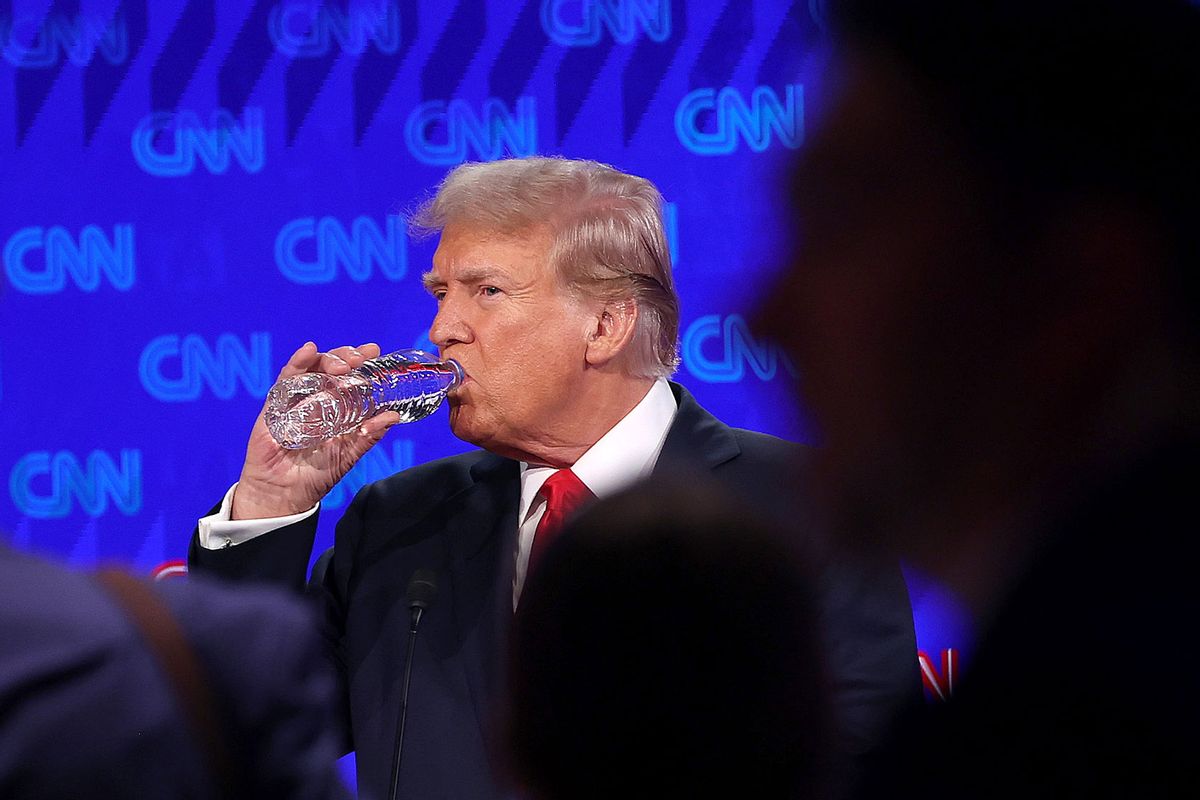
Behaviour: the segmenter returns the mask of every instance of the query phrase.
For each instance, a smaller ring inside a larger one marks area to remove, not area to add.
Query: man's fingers
[[[364,422],[356,431],[346,434],[347,444],[349,446],[351,459],[356,462],[370,449],[382,439],[392,425],[397,424],[400,418],[396,412],[383,412]]]
[[[320,354],[315,343],[310,340],[295,351],[281,370],[278,377],[282,379],[310,371],[319,361]]]
[[[354,366],[360,365],[367,357],[357,348],[350,346],[343,346],[330,350],[328,354],[334,356]]]
[[[352,368],[360,366],[367,360],[378,357],[380,353],[380,347],[372,342],[359,347],[345,346],[333,349],[327,355],[343,361]]]
[[[393,411],[384,411],[363,422],[359,430],[360,435],[372,440],[372,444],[377,441],[394,425],[400,422],[400,415]]]
[[[368,360],[380,356],[380,348],[378,344],[368,343],[358,347],[348,346],[339,347],[323,353],[318,351],[316,344],[310,341],[306,343],[294,353],[279,373],[279,380],[299,374],[316,371],[337,375],[345,374]]]

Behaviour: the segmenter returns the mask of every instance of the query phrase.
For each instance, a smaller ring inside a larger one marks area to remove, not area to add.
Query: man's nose
[[[429,333],[431,342],[442,350],[454,344],[469,342],[472,338],[471,329],[465,318],[457,310],[454,303],[448,299],[444,299],[431,325]]]

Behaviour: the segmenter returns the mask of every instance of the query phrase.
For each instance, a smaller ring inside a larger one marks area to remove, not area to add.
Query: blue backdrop
[[[794,368],[775,347],[752,336],[745,320],[784,241],[779,173],[803,138],[816,101],[823,25],[821,0],[476,0],[19,2],[0,0],[0,242],[3,258],[0,406],[5,484],[0,526],[15,544],[82,566],[115,560],[146,572],[183,557],[193,522],[236,480],[248,429],[283,359],[308,338],[325,347],[375,340],[388,349],[423,345],[434,308],[419,284],[435,243],[408,238],[404,217],[455,163],[537,153],[598,159],[655,181],[668,201],[667,223],[683,307],[680,379],[707,408],[729,423],[811,442],[816,436],[788,399]],[[358,486],[411,464],[461,451],[441,413],[393,432],[327,498],[319,547],[330,544],[333,522]],[[936,587],[910,574],[920,639],[936,689],[950,679],[943,651],[963,640],[963,617]]]

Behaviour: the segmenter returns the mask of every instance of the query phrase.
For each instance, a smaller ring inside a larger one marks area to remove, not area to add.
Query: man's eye
[[[445,298],[446,294],[445,290],[438,290],[431,293],[435,301],[441,302]]]
[[[481,294],[489,297],[498,295],[502,292],[498,287],[492,286],[482,286],[480,289]]]

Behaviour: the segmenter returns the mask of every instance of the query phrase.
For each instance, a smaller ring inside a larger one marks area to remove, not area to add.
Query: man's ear
[[[585,359],[590,366],[599,367],[607,365],[625,351],[634,336],[638,314],[637,302],[631,299],[626,299],[605,304],[593,319],[593,326],[589,332]]]

